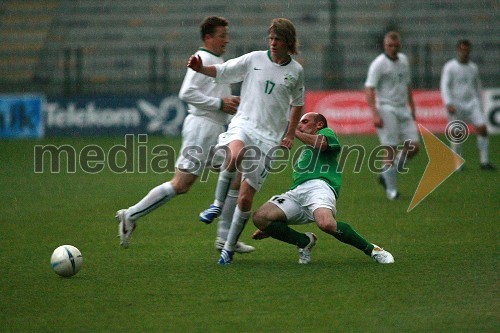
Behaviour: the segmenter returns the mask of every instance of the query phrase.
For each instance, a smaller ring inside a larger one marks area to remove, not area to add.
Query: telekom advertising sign
[[[315,91],[306,93],[305,102],[305,112],[315,112],[322,113],[327,119],[329,126],[335,130],[338,134],[370,134],[375,133],[375,129],[373,125],[373,117],[366,101],[364,91]],[[437,133],[443,133],[447,123],[447,116],[441,98],[439,91],[414,91],[413,95],[416,106],[416,112],[417,122],[421,124],[431,131]]]

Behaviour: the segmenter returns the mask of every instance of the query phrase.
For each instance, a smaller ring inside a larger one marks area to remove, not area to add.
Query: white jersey
[[[461,109],[468,110],[472,110],[478,107],[481,103],[480,93],[481,89],[481,84],[477,65],[470,61],[465,64],[461,63],[456,59],[451,59],[444,66],[442,72],[440,84],[440,88],[443,101],[446,106],[450,104]]]
[[[179,98],[187,103],[189,107],[188,112],[196,116],[201,116],[209,118],[219,124],[227,124],[230,115],[222,112],[222,98],[231,96],[231,88],[229,84],[220,84],[215,82],[213,78],[194,71],[188,68],[179,93]],[[224,62],[223,58],[212,53],[204,48],[200,48],[196,53],[202,60],[204,65],[211,65],[220,64]]]
[[[386,54],[382,53],[373,60],[369,67],[367,78],[365,83],[365,87],[370,88],[375,88],[378,108],[382,104],[388,104],[397,107],[406,106],[408,99],[408,86],[410,83],[411,79],[409,63],[405,54],[398,53],[398,60],[391,60]]]
[[[279,144],[286,130],[290,114],[290,106],[302,106],[304,102],[304,75],[302,66],[296,61],[292,59],[287,63],[280,65],[272,61],[269,51],[254,51],[216,66],[217,71],[216,82],[233,83],[244,81],[241,88],[241,100],[237,113],[231,121],[230,126],[241,126],[264,141],[274,144]]]

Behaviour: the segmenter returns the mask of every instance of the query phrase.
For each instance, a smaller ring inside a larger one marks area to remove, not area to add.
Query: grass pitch
[[[395,265],[379,265],[360,252],[323,233],[313,224],[297,228],[302,231],[314,231],[319,237],[311,265],[299,265],[295,247],[270,239],[255,242],[249,238],[254,229],[250,221],[240,239],[258,248],[253,254],[236,255],[234,264],[228,267],[217,267],[218,252],[213,247],[217,224],[203,225],[197,218],[199,211],[212,201],[217,175],[211,174],[207,182],[195,184],[190,193],[176,198],[140,221],[129,250],[120,249],[114,212],[137,202],[153,187],[172,178],[170,173],[114,173],[108,168],[96,173],[86,173],[79,168],[73,173],[50,173],[47,161],[44,173],[35,173],[34,145],[70,145],[78,154],[88,145],[97,145],[108,153],[113,145],[124,145],[124,138],[50,139],[39,141],[1,141],[0,203],[0,332],[36,331],[41,332],[153,331],[160,332],[429,332],[500,331],[498,262],[499,242],[499,172],[479,171],[475,140],[471,137],[465,144],[466,170],[451,176],[410,213],[405,212],[427,163],[425,150],[409,165],[410,173],[400,176],[401,199],[394,202],[387,201],[375,175],[369,172],[364,163],[360,173],[352,173],[353,161],[348,161],[344,174],[342,191],[338,206],[338,219],[349,223],[370,241],[382,246],[394,254]],[[84,258],[83,269],[73,278],[61,278],[50,269],[51,252],[61,244],[72,244],[80,249]],[[289,186],[291,169],[287,168],[284,172],[270,176],[256,199],[255,208],[272,195],[283,192]],[[368,151],[377,145],[376,137],[340,137],[342,144],[362,144]],[[179,148],[179,138],[149,138],[149,147],[164,144]],[[492,135],[490,144],[492,161],[500,167],[498,149],[500,137]]]

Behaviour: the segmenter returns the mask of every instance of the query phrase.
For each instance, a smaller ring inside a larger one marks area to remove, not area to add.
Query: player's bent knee
[[[253,213],[252,219],[254,224],[258,229],[262,230],[266,228],[268,224],[267,219],[267,217],[264,210],[263,209],[259,209]]]
[[[250,211],[252,207],[252,205],[253,197],[245,195],[244,193],[242,196],[240,191],[240,196],[238,199],[238,205],[242,211]]]
[[[337,227],[336,223],[328,222],[323,222],[321,223],[317,223],[317,224],[320,229],[321,230],[326,233],[331,234],[335,233],[337,231]]]

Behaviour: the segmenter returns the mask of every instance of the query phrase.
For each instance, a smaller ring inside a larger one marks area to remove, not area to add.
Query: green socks
[[[279,221],[274,221],[263,231],[268,235],[278,240],[303,248],[310,242],[310,239],[303,233],[298,232],[290,228],[286,223]],[[370,255],[374,247],[372,244],[367,241],[359,234],[348,223],[337,221],[337,231],[333,236],[340,241],[350,245],[364,252],[365,254]]]
[[[333,236],[340,241],[347,244],[351,245],[364,252],[365,254],[370,255],[374,247],[371,243],[368,242],[360,235],[347,223],[338,221],[337,224],[337,232]]]
[[[303,248],[309,244],[310,240],[307,236],[303,233],[298,232],[290,228],[286,223],[279,221],[274,221],[263,231],[267,234],[273,238],[290,244],[298,246],[299,248]]]

